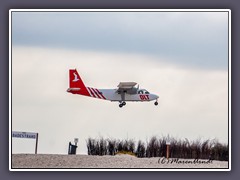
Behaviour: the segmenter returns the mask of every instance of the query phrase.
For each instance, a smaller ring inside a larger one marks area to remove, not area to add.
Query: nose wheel
[[[154,101],[154,105],[157,106],[158,104],[157,100],[155,103]]]
[[[119,105],[120,109],[121,108],[126,105],[126,104],[125,100],[123,103],[122,101]]]

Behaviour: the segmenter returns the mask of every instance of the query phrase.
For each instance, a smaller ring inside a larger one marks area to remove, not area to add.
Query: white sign
[[[37,137],[37,133],[26,132],[22,132],[12,131],[12,137],[15,138],[25,138],[36,139]]]

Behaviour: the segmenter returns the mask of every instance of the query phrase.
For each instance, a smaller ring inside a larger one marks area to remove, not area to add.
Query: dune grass
[[[101,155],[99,156],[107,155],[126,154],[133,155],[140,158],[149,157],[147,158],[154,157],[162,157],[166,156],[166,142],[169,141],[170,143],[170,157],[173,158],[199,159],[208,159],[215,160],[228,161],[229,155],[229,149],[227,144],[221,144],[217,139],[209,140],[204,140],[198,139],[194,141],[190,141],[186,138],[181,140],[182,139],[178,139],[171,137],[171,138],[164,136],[160,138],[153,136],[145,143],[140,140],[136,142],[132,139],[122,140],[98,138],[88,138],[86,141],[88,151],[88,155]]]

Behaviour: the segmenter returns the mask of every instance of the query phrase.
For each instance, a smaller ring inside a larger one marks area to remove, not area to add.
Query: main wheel
[[[157,100],[154,104],[156,107],[158,104]]]
[[[122,105],[125,106],[126,104],[126,102],[122,102]]]
[[[119,104],[119,107],[122,108],[123,106],[123,104]]]

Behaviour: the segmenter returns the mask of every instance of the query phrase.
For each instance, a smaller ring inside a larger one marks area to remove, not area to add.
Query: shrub
[[[229,157],[229,149],[228,145],[223,144],[219,143],[217,139],[201,141],[201,138],[191,142],[186,138],[182,140],[166,137],[157,138],[156,136],[152,136],[146,144],[140,140],[138,142],[136,148],[135,141],[131,139],[129,140],[124,140],[106,139],[102,138],[98,139],[88,138],[86,141],[88,151],[88,155],[115,155],[121,153],[126,154],[135,155],[140,158],[147,157],[162,157],[166,155],[166,144],[167,140],[170,141],[170,158],[177,158],[208,159],[215,160],[228,161]]]

